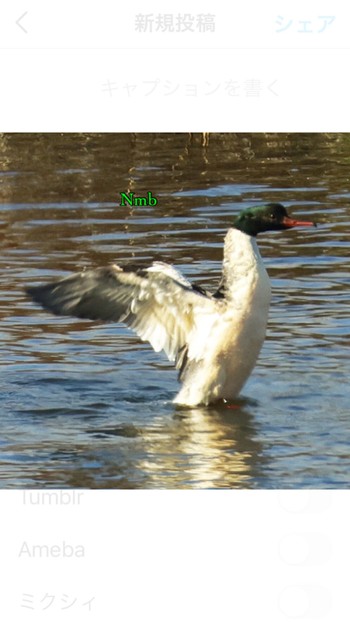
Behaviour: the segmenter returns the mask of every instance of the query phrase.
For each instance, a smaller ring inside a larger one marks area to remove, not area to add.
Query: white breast
[[[224,398],[229,400],[237,396],[254,367],[265,337],[271,293],[269,278],[261,258],[255,239],[235,229],[230,229],[225,239],[224,262],[224,273],[226,277],[226,295],[224,301],[218,301],[218,313],[212,318],[198,318],[198,336],[192,343],[196,345],[195,357],[197,364],[190,367],[190,373],[186,375],[184,385],[175,400],[176,403],[191,405],[202,403],[206,404]]]

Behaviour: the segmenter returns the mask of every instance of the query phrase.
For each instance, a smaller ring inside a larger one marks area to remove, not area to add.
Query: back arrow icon
[[[27,11],[21,15],[16,21],[16,23],[23,31],[23,32],[27,34],[28,31],[20,24],[20,21],[27,15]]]

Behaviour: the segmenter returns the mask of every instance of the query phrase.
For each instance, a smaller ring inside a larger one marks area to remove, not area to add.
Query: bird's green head
[[[251,236],[257,236],[259,233],[267,231],[277,231],[292,228],[298,226],[317,226],[312,222],[295,220],[289,217],[285,207],[278,203],[270,203],[263,206],[249,208],[240,212],[233,223],[233,227]]]

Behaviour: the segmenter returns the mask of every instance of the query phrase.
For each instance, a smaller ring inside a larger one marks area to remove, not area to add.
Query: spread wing
[[[177,359],[177,366],[183,368],[188,342],[204,316],[204,324],[208,324],[207,318],[217,314],[217,302],[214,298],[194,289],[186,279],[170,265],[156,262],[146,270],[134,272],[125,271],[117,265],[85,271],[42,286],[28,288],[27,292],[32,299],[46,309],[57,315],[67,315],[85,319],[123,322],[133,329],[143,341],[149,341],[156,352],[164,350],[170,361]]]

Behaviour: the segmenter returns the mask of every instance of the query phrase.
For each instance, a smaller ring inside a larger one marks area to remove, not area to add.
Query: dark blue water
[[[349,174],[350,140],[347,135],[210,135],[209,148],[202,147],[200,137],[187,135],[20,135],[8,136],[2,145],[3,167],[0,173],[1,283],[1,327],[0,486],[5,487],[168,488],[348,488],[350,476],[349,303],[349,226],[350,179]],[[171,402],[178,389],[177,375],[168,361],[122,326],[51,317],[25,299],[23,288],[88,266],[100,266],[112,262],[148,263],[154,259],[175,263],[187,277],[208,288],[215,288],[220,277],[223,237],[233,215],[243,207],[270,201],[282,201],[293,215],[318,221],[319,228],[261,235],[260,248],[271,278],[273,293],[268,334],[257,365],[234,409],[219,407],[177,410]],[[149,190],[159,199],[156,207],[119,207],[120,191],[133,191],[137,197]]]

